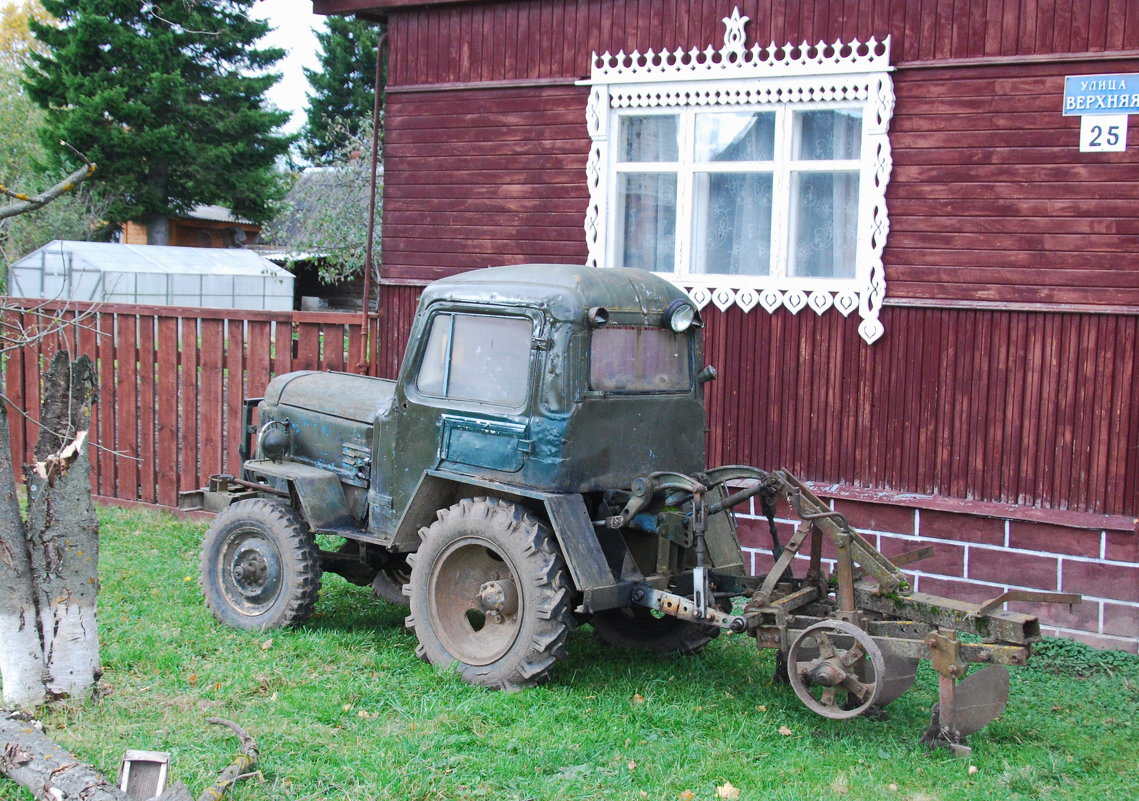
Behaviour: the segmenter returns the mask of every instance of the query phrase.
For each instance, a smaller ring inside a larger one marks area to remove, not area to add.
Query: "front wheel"
[[[232,504],[220,512],[208,529],[203,540],[200,565],[201,588],[207,605],[219,621],[239,629],[267,629],[299,624],[311,617],[321,585],[320,558],[311,533],[296,511],[284,503],[263,499],[249,499]]]
[[[566,636],[575,623],[570,612],[571,586],[549,528],[514,504],[494,498],[467,499],[438,513],[438,520],[424,531],[421,548],[408,558],[412,568],[407,589],[411,609],[405,623],[419,638],[418,655],[437,666],[454,665],[468,683],[512,690],[544,682],[556,660],[564,656]]]

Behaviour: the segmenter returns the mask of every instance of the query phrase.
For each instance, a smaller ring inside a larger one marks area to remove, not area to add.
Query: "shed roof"
[[[12,263],[13,268],[25,266],[41,266],[46,258],[52,261],[62,258],[69,258],[72,264],[80,264],[89,269],[109,272],[257,276],[271,275],[279,277],[292,277],[289,272],[253,251],[239,248],[228,249],[141,245],[60,240],[55,240]]]

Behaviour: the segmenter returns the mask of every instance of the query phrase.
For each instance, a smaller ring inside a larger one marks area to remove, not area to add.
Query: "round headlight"
[[[696,319],[696,309],[691,303],[683,299],[678,298],[671,302],[664,313],[664,324],[675,333],[682,333],[692,326]]]

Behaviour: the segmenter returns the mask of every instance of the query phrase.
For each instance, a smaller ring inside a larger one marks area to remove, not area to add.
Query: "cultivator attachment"
[[[692,494],[692,536],[696,559],[691,593],[665,592],[646,583],[633,591],[632,602],[674,617],[753,635],[759,647],[779,650],[779,671],[808,709],[834,720],[878,714],[913,685],[919,660],[928,659],[939,676],[939,700],[932,710],[932,722],[921,741],[967,754],[966,739],[1002,713],[1009,695],[1008,665],[1024,665],[1041,630],[1037,617],[1002,609],[1009,600],[1078,604],[1080,596],[1072,594],[1012,591],[979,605],[912,591],[900,566],[931,555],[931,547],[888,559],[796,478],[785,471],[765,472],[752,467],[732,466],[711,470],[697,478],[659,473],[642,480],[648,487],[635,488],[622,514],[597,523],[618,529],[646,507],[654,490],[668,492],[674,505],[683,490]],[[757,495],[770,523],[775,564],[764,577],[724,575],[706,567],[708,519]],[[780,544],[774,521],[776,497],[783,497],[802,522],[788,542]],[[724,612],[724,599],[746,597],[743,613]],[[808,557],[806,575],[796,578],[791,565],[800,552]],[[822,553],[825,540],[834,546],[833,568],[825,572]],[[755,481],[752,487],[725,495],[727,482]],[[958,633],[971,635],[966,643],[958,640]],[[986,666],[969,675],[973,663]]]

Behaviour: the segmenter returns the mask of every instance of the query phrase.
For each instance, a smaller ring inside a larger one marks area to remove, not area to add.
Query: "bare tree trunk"
[[[3,703],[8,706],[28,707],[40,704],[45,700],[42,647],[38,624],[38,615],[31,577],[31,565],[27,547],[26,530],[17,499],[14,470],[11,459],[9,427],[6,409],[0,402],[0,643],[0,680],[3,686]]]
[[[96,621],[98,522],[90,495],[89,463],[86,442],[95,390],[95,373],[89,357],[83,356],[72,362],[68,353],[57,351],[45,382],[40,436],[35,449],[36,462],[27,469],[28,496],[28,547],[39,610],[39,632],[42,640],[46,690],[50,697],[84,697],[93,689],[101,672],[99,666],[99,644]]]

